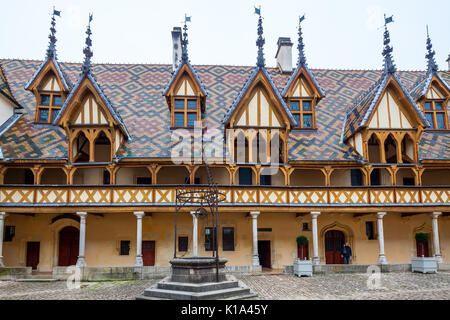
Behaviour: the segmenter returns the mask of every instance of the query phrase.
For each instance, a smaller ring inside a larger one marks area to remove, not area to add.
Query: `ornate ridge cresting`
[[[89,73],[91,70],[91,59],[93,55],[92,48],[91,50],[92,42],[92,41],[90,37],[92,33],[90,28],[90,24],[92,20],[93,16],[92,14],[89,14],[89,21],[86,33],[87,35],[85,43],[86,43],[86,47],[83,49],[84,57],[85,55],[84,61],[82,67],[82,73],[85,74]]]
[[[385,20],[384,42],[384,48],[382,54],[384,58],[384,72],[387,73],[391,74],[396,72],[396,67],[393,61],[392,52],[393,52],[393,48],[390,44],[390,35],[387,26],[388,23],[393,22],[392,16],[388,18],[387,19],[385,14],[384,16]]]
[[[257,67],[261,68],[265,67],[265,62],[263,48],[264,50],[265,38],[264,40],[263,35],[262,18],[260,8],[255,8],[255,13],[259,15],[257,32],[258,36],[256,43],[256,44],[258,48],[257,63]]]
[[[188,60],[188,51],[187,47],[188,45],[187,22],[190,21],[190,17],[187,17],[185,14],[185,20],[183,30],[184,31],[183,34],[181,41],[182,53],[181,59],[181,63],[179,64],[182,64],[182,62],[187,62]]]
[[[428,73],[437,72],[438,70],[438,66],[436,63],[434,56],[435,56],[435,52],[432,48],[432,45],[428,29],[428,24],[426,28],[427,30],[427,40],[426,44],[427,52],[426,56],[428,69]]]
[[[298,47],[297,45],[298,51],[298,55],[299,53],[298,60],[298,65],[307,65],[306,60],[306,56],[304,52],[304,46],[302,34],[301,23],[305,18],[304,14],[302,17],[299,17],[298,37]]]

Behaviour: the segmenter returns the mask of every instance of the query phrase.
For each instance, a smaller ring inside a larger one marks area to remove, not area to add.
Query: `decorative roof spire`
[[[60,16],[61,11],[57,11],[53,6],[53,11],[50,30],[49,39],[50,39],[49,44],[47,51],[47,57],[48,59],[55,58],[56,60],[56,42],[57,40],[55,35],[56,31],[55,26],[56,22],[55,21],[55,16]]]
[[[384,15],[385,21],[384,42],[384,48],[382,54],[384,58],[384,72],[387,73],[394,73],[396,72],[396,68],[393,62],[392,52],[393,50],[392,46],[390,46],[390,35],[387,26],[388,23],[393,22],[393,16],[386,18],[386,15]]]
[[[263,48],[265,43],[265,39],[262,37],[263,33],[262,21],[261,12],[261,7],[257,8],[255,6],[255,14],[259,15],[258,26],[257,32],[258,36],[256,43],[257,47],[258,47],[257,66],[261,68],[265,66],[265,62]]]
[[[298,48],[299,54],[298,61],[298,65],[306,65],[306,57],[304,53],[304,47],[302,35],[301,22],[305,19],[305,15],[301,16],[303,17],[299,17],[298,39]]]
[[[82,71],[85,75],[86,74],[91,71],[91,58],[93,55],[93,53],[91,49],[92,43],[90,36],[91,36],[90,22],[92,21],[93,15],[89,13],[89,21],[86,33],[87,35],[86,42],[85,40],[86,46],[83,50],[85,57],[82,67]]]
[[[183,30],[183,35],[181,40],[182,52],[181,62],[186,62],[188,61],[188,57],[187,46],[188,45],[187,32],[188,28],[187,27],[187,22],[189,22],[191,21],[191,17],[188,17],[185,13],[185,18]]]
[[[435,52],[436,51],[432,50],[432,45],[428,30],[428,24],[427,27],[427,44],[426,49],[427,47],[427,53],[425,57],[427,58],[428,70],[428,72],[434,72],[438,71],[438,67],[435,60],[434,55],[435,57]]]

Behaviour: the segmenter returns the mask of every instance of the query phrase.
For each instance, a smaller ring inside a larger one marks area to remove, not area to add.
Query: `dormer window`
[[[297,122],[299,128],[306,128],[310,129],[315,127],[314,123],[315,121],[313,103],[313,99],[300,99],[292,98],[289,102],[289,107],[292,114],[294,118]]]
[[[198,116],[198,111],[199,107],[196,99],[186,97],[184,98],[176,97],[174,101],[174,118],[173,127],[194,127],[196,121],[200,120]]]
[[[55,119],[59,112],[63,103],[62,97],[60,93],[47,92],[40,94],[40,103],[38,104],[38,108],[36,117],[37,117],[36,121],[44,123],[51,123]]]
[[[446,110],[445,105],[444,107],[445,100],[425,100],[423,105],[423,109],[426,118],[430,124],[431,128],[438,129],[448,129],[448,122]]]

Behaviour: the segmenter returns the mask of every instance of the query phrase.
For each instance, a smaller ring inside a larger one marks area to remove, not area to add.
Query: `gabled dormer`
[[[301,16],[299,23],[299,29],[298,33],[299,37],[298,42],[298,46],[299,56],[297,66],[290,78],[283,91],[282,95],[289,107],[289,109],[297,123],[295,128],[308,129],[312,129],[316,128],[315,112],[317,104],[325,95],[313,74],[309,69],[306,62],[306,57],[304,53],[304,47],[301,26],[301,22],[305,19]]]
[[[181,41],[182,51],[181,60],[163,94],[165,96],[171,115],[171,122],[170,126],[173,128],[194,128],[195,122],[201,121],[205,109],[206,97],[207,94],[188,58],[187,47],[188,42],[187,37],[187,26],[185,22],[183,37]]]
[[[71,91],[54,122],[65,129],[69,144],[69,162],[110,162],[121,145],[129,136],[128,132],[120,116],[99,85],[92,73],[90,58],[92,57],[90,33],[90,24],[87,31],[86,48],[84,49],[85,57],[81,74],[77,82]]]
[[[64,74],[57,60],[56,54],[55,19],[55,10],[52,19],[49,38],[50,40],[46,58],[35,73],[26,86],[25,89],[31,91],[35,95],[36,107],[34,120],[38,123],[52,123],[57,116],[66,99],[71,87],[69,80]]]
[[[389,34],[386,27],[384,37],[385,47],[383,51],[384,61],[384,71],[381,77],[373,87],[359,97],[357,102],[346,115],[342,138],[342,141],[348,144],[358,153],[371,163],[413,163],[418,162],[418,143],[423,130],[428,124],[419,107],[409,93],[404,87],[396,75],[396,69],[391,55],[392,49],[389,44],[390,40]]]
[[[434,59],[435,52],[432,48],[431,40],[428,33],[428,27],[427,29],[427,52],[426,56],[428,64],[428,68],[426,76],[415,85],[411,91],[411,96],[417,101],[429,124],[429,129],[437,129],[442,130],[449,129],[448,108],[448,104],[450,96],[450,86],[443,80],[438,71],[438,67]]]

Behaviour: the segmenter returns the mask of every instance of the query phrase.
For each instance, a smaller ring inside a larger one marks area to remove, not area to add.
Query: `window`
[[[182,236],[178,237],[178,251],[183,252],[189,251],[188,250],[188,237],[186,236]]]
[[[210,227],[206,227],[205,230],[205,251],[212,251],[217,249],[217,237],[215,228]]]
[[[239,185],[252,185],[252,169],[250,168],[239,168]]]
[[[309,227],[308,223],[303,223],[302,228],[303,231],[309,231]]]
[[[15,226],[5,226],[4,234],[4,238],[3,241],[6,242],[11,242],[13,239],[15,235]]]
[[[130,249],[130,240],[124,240],[120,241],[120,255],[129,255]]]
[[[232,227],[224,227],[223,230],[222,239],[223,251],[234,251],[234,228]]]
[[[260,175],[260,185],[271,185],[271,175]]]
[[[136,184],[152,184],[152,178],[150,177],[137,177],[136,180]]]
[[[38,106],[37,113],[37,122],[43,122],[48,123],[53,121],[57,116],[63,104],[62,96],[58,93],[46,93],[40,95],[40,102]]]
[[[368,240],[373,240],[375,239],[374,230],[374,222],[372,221],[367,221],[366,224],[366,234],[368,238]]]
[[[176,127],[194,127],[196,121],[198,116],[197,107],[197,99],[180,98],[176,98],[174,105],[174,121],[173,125]]]
[[[446,108],[444,105],[444,100],[426,100],[423,106],[423,110],[427,119],[430,124],[431,128],[438,129],[446,129],[448,121],[447,119]]]
[[[291,100],[289,103],[289,107],[292,114],[294,118],[297,122],[299,128],[314,128],[314,115],[313,100],[308,100],[301,99],[297,100]]]
[[[361,170],[357,169],[351,169],[351,185],[354,186],[361,186],[362,184],[362,175]]]

